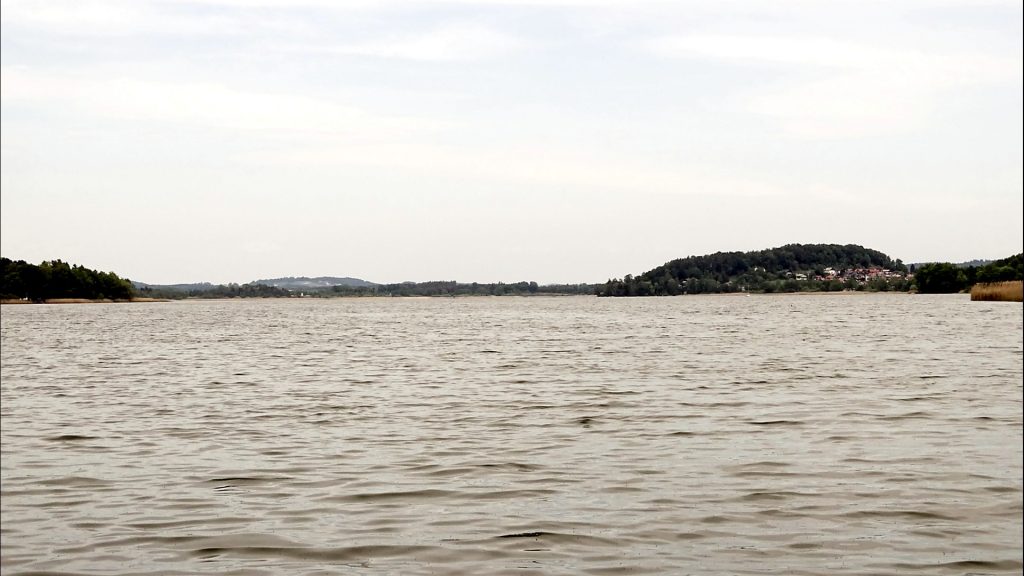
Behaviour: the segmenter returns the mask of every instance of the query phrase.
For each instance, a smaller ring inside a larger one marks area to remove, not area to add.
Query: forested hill
[[[894,260],[884,253],[857,245],[817,244],[789,244],[781,247],[751,252],[722,252],[701,256],[692,256],[674,260],[635,277],[628,275],[622,279],[612,279],[598,289],[598,296],[632,296],[713,293],[748,291],[762,292],[861,289],[868,287],[882,290],[907,288],[906,268],[900,260]]]
[[[377,284],[362,279],[347,277],[338,277],[322,276],[313,278],[307,277],[288,277],[268,279],[261,279],[253,281],[254,284],[273,286],[290,290],[317,290],[328,289],[337,286],[371,287]]]
[[[60,260],[45,261],[38,265],[33,265],[22,260],[14,261],[7,258],[0,258],[0,296],[4,299],[24,299],[35,301],[64,298],[127,300],[132,298],[133,290],[131,282],[111,272],[100,272],[77,265],[71,265]]]

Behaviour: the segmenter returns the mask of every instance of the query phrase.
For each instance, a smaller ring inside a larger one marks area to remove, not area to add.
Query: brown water
[[[583,298],[370,299],[185,302],[164,304],[9,306],[2,308],[2,573],[111,574],[1019,574],[1022,569],[1022,307],[1015,303],[970,302],[966,296],[840,295],[607,299]]]

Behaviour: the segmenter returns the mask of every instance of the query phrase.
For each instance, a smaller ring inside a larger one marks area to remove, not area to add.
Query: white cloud
[[[793,37],[724,35],[692,35],[656,38],[648,43],[648,48],[658,55],[672,57],[700,57],[735,63],[755,65],[777,65],[837,71],[872,72],[881,75],[903,76],[915,81],[939,85],[1021,81],[1021,57],[979,52],[966,48],[962,50],[888,47],[824,37],[802,36]]]
[[[3,21],[5,25],[31,30],[36,33],[78,38],[98,37],[103,38],[141,36],[153,34],[178,35],[205,35],[232,36],[241,34],[258,23],[262,27],[274,27],[275,22],[260,22],[248,17],[245,13],[227,14],[197,14],[184,9],[174,10],[169,6],[151,2],[124,0],[4,0],[3,5]]]
[[[659,55],[669,57],[702,57],[737,63],[770,64],[793,64],[829,67],[859,67],[878,58],[878,50],[826,38],[765,37],[712,34],[706,35],[674,36],[655,38],[648,42],[649,49]]]
[[[2,15],[4,23],[48,29],[73,27],[88,32],[106,32],[126,29],[137,24],[145,19],[146,5],[141,3],[84,0],[80,1],[63,0],[39,2],[28,0],[11,0],[3,2]]]
[[[438,23],[403,32],[370,29],[363,39],[347,38],[338,40],[333,32],[312,13],[296,14],[294,4],[286,2],[171,2],[163,3],[117,0],[50,0],[41,2],[5,1],[2,6],[4,27],[13,27],[28,34],[40,34],[52,38],[90,39],[158,35],[170,36],[229,37],[247,36],[261,40],[261,46],[298,53],[340,54],[421,61],[475,61],[504,56],[529,47],[530,43],[516,35],[482,23],[458,18],[441,18]],[[315,14],[343,13],[353,11],[371,14],[373,9],[392,20],[400,5],[323,2],[301,3],[316,8]],[[259,10],[246,10],[247,7],[275,10],[275,18],[268,18]]]
[[[251,160],[259,164],[301,168],[305,171],[331,170],[339,165],[339,158],[345,166],[357,165],[404,173],[419,174],[429,178],[463,182],[476,181],[484,191],[494,186],[519,186],[525,191],[534,189],[576,191],[591,193],[626,195],[637,198],[658,195],[747,199],[788,195],[788,191],[757,178],[738,174],[724,168],[707,164],[683,166],[668,164],[634,156],[624,156],[614,151],[586,152],[558,142],[520,144],[488,141],[458,147],[441,145],[430,141],[356,145],[344,143],[331,145],[298,147]]]
[[[424,33],[390,36],[363,42],[324,48],[325,52],[385,58],[404,59],[422,61],[469,61],[482,60],[504,56],[525,47],[526,43],[513,36],[492,28],[472,23],[451,23]]]
[[[1022,59],[1018,56],[977,52],[970,49],[933,51],[916,48],[886,47],[821,37],[791,37],[712,35],[655,38],[646,44],[648,50],[662,57],[704,59],[778,70],[779,75],[738,98],[745,109],[775,119],[785,131],[798,136],[814,138],[834,138],[903,131],[919,125],[929,117],[942,93],[947,90],[982,85],[1012,85],[1021,83]]]
[[[376,114],[326,99],[283,93],[241,91],[220,84],[177,82],[119,77],[104,79],[67,73],[41,72],[23,68],[3,67],[0,71],[0,99],[5,104],[20,103],[31,106],[46,106],[52,109],[72,110],[82,115],[121,120],[178,123],[213,128],[290,133],[353,135],[367,137],[377,137],[436,128],[439,123],[427,120]]]

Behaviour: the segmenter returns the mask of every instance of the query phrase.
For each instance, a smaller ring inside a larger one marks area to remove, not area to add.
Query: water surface
[[[677,297],[650,299],[540,298],[365,299],[176,302],[147,304],[4,306],[2,313],[2,475],[0,567],[5,574],[832,574],[1019,574],[1022,569],[1022,306],[970,301],[964,296],[879,295]]]

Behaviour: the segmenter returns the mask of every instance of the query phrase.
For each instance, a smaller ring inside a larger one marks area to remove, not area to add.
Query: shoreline
[[[592,294],[574,294],[552,293],[489,295],[482,294],[434,295],[429,296],[421,295],[337,295],[322,297],[234,297],[214,298],[194,297],[177,299],[165,298],[140,297],[127,300],[68,298],[47,299],[41,302],[19,299],[6,299],[0,300],[1,305],[62,304],[102,304],[161,303],[197,301],[286,300],[322,300],[345,299],[396,299],[485,298],[552,298],[587,297],[617,299],[691,297],[735,297],[756,296],[812,297],[833,295],[838,296],[863,296],[877,294],[886,294],[916,296],[917,292],[889,291],[867,291],[845,290],[835,291],[764,292],[728,292],[718,293],[684,294],[673,296],[634,296],[602,297]]]
[[[21,305],[44,304],[97,304],[120,303],[143,303],[166,302],[171,302],[170,299],[141,297],[128,300],[94,299],[74,298],[64,298],[48,299],[38,302],[21,299],[6,299],[0,300],[0,305]]]

